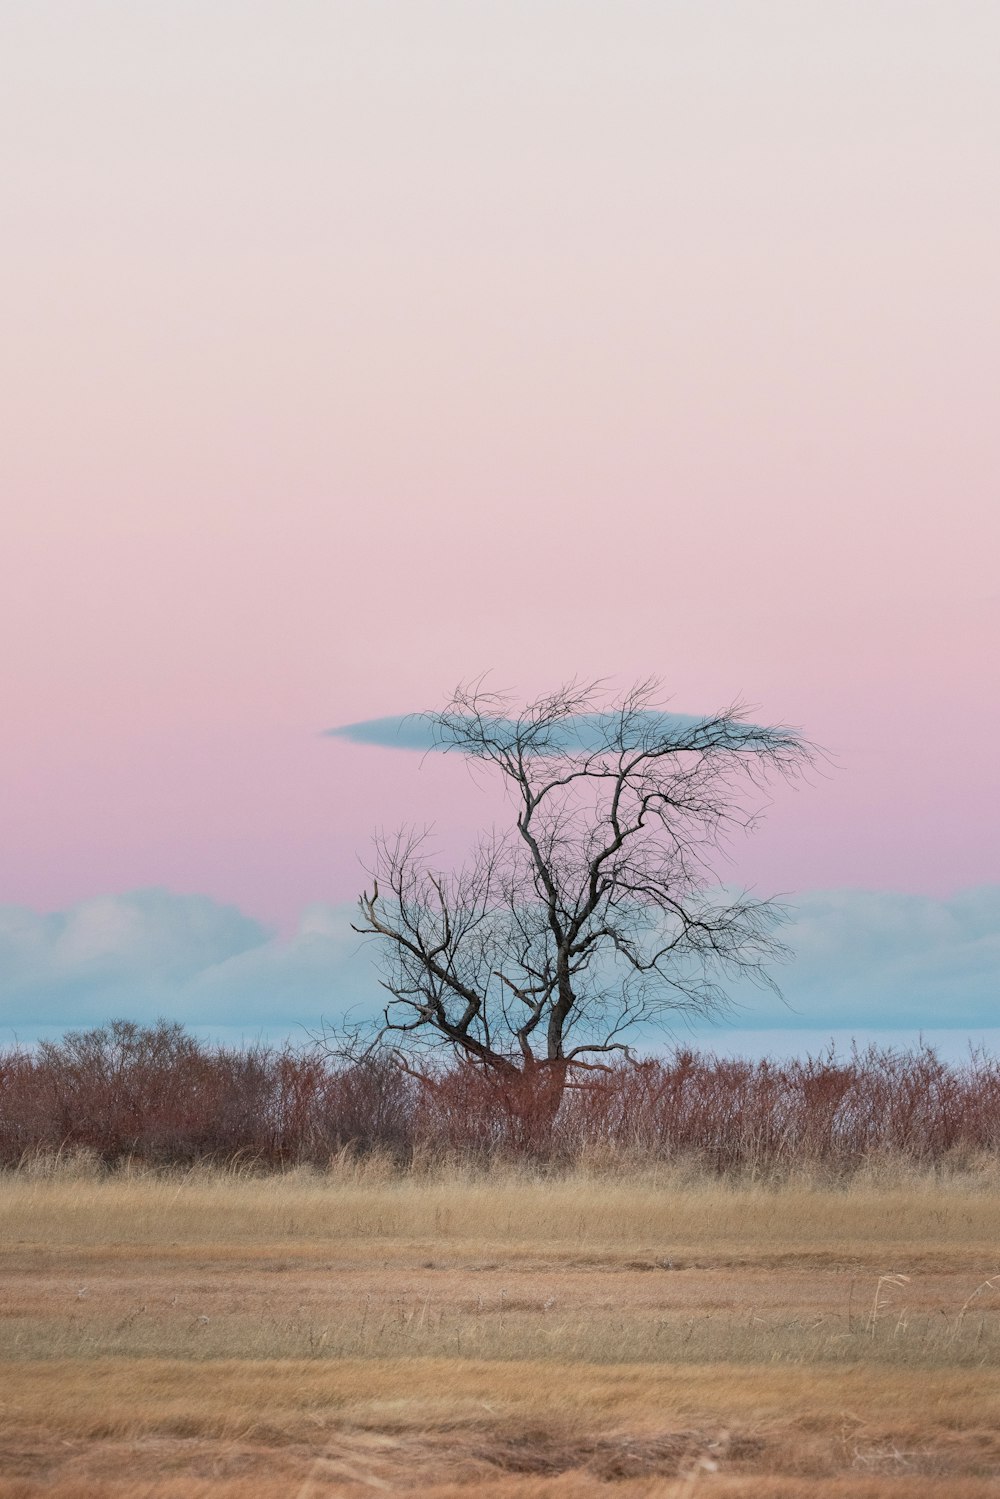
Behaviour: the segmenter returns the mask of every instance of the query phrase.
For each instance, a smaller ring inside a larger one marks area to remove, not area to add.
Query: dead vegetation
[[[692,1370],[576,1367],[444,1360],[326,1364],[237,1361],[201,1364],[93,1362],[22,1370],[13,1415],[5,1424],[2,1496],[191,1494],[268,1495],[368,1494],[373,1491],[512,1495],[580,1493],[638,1495],[747,1493],[875,1494],[982,1495],[996,1491],[1000,1443],[995,1431],[996,1381],[959,1376],[934,1380],[882,1370],[739,1370],[725,1364]]]
[[[821,1174],[780,1184],[699,1174],[689,1167],[541,1174],[524,1169],[400,1171],[384,1158],[341,1158],[326,1172],[116,1171],[68,1155],[0,1178],[3,1267],[0,1499],[176,1499],[398,1493],[531,1499],[576,1495],[730,1495],[909,1496],[962,1499],[997,1492],[1000,1459],[995,1417],[1000,1389],[1000,1209],[991,1165],[949,1174],[872,1166],[835,1186]]]
[[[343,1151],[417,1168],[428,1162],[479,1168],[520,1162],[560,1171],[585,1165],[692,1164],[700,1174],[786,1177],[802,1171],[843,1178],[879,1160],[893,1170],[961,1168],[1000,1149],[1000,1061],[975,1053],[963,1064],[946,1063],[928,1047],[911,1052],[872,1049],[845,1059],[828,1054],[792,1061],[725,1059],[681,1049],[673,1055],[589,1073],[563,1095],[557,1114],[512,1080],[467,1063],[425,1071],[421,1080],[378,1057],[350,1066],[315,1050],[210,1047],[165,1022],[145,1028],[120,1020],[106,1027],[43,1043],[37,1049],[0,1051],[0,1166],[12,1167],[85,1150],[106,1167],[131,1159],[147,1165],[186,1166],[206,1161],[270,1169],[309,1164],[322,1169]]]

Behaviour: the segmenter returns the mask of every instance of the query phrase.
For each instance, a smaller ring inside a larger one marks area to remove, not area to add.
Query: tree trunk
[[[530,1062],[516,1076],[497,1079],[499,1101],[506,1116],[510,1145],[519,1154],[547,1158],[552,1150],[554,1125],[561,1105],[567,1078],[567,1067],[562,1059],[552,1062]]]

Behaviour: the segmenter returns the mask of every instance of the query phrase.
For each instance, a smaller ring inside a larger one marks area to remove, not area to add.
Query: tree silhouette
[[[785,952],[774,931],[781,912],[772,901],[720,892],[717,865],[731,833],[752,826],[768,781],[799,776],[813,752],[794,729],[745,723],[740,704],[705,719],[664,712],[655,681],[640,682],[616,698],[599,683],[570,683],[521,707],[477,681],[459,688],[443,709],[424,715],[438,748],[467,756],[499,775],[509,795],[511,826],[484,835],[463,867],[445,872],[432,868],[426,832],[408,830],[376,840],[372,887],[360,896],[357,931],[377,938],[387,1002],[377,1026],[346,1039],[352,1055],[388,1047],[411,1069],[434,1047],[545,1092],[556,1102],[570,1077],[628,1049],[629,1036],[682,1014],[716,1013],[727,1005],[727,983],[745,975],[772,986],[767,966]]]

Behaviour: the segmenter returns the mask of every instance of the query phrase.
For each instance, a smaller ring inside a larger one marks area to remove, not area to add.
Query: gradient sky
[[[4,649],[0,903],[46,912],[151,886],[233,905],[287,936],[310,905],[351,899],[373,824],[437,818],[449,848],[486,815],[463,766],[323,738],[329,726],[438,704],[458,679],[483,670],[529,694],[571,675],[661,676],[678,712],[700,712],[745,697],[761,719],[796,722],[832,753],[831,771],[812,788],[781,799],[736,866],[745,878],[788,893],[859,888],[937,899],[998,881],[996,767],[1000,422],[1000,10],[993,0],[708,0],[503,0],[200,0],[37,0],[0,7],[0,258],[3,290],[0,617]]]

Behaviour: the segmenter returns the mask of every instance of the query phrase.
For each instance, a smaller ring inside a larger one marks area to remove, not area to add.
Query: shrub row
[[[477,1162],[528,1157],[568,1163],[622,1154],[666,1161],[694,1157],[717,1172],[817,1165],[845,1169],[877,1155],[928,1165],[963,1152],[995,1152],[1000,1146],[1000,1060],[975,1052],[962,1065],[943,1062],[929,1046],[910,1052],[871,1048],[841,1060],[831,1054],[791,1061],[726,1059],[687,1050],[586,1075],[566,1091],[554,1116],[544,1097],[460,1063],[413,1076],[384,1059],[347,1065],[315,1049],[210,1046],[167,1021],[148,1028],[117,1020],[102,1028],[0,1053],[0,1165],[10,1168],[33,1156],[86,1149],[110,1164],[128,1157],[156,1165],[245,1161],[268,1167],[305,1163],[323,1165],[343,1150],[384,1153],[403,1164],[430,1155]]]

